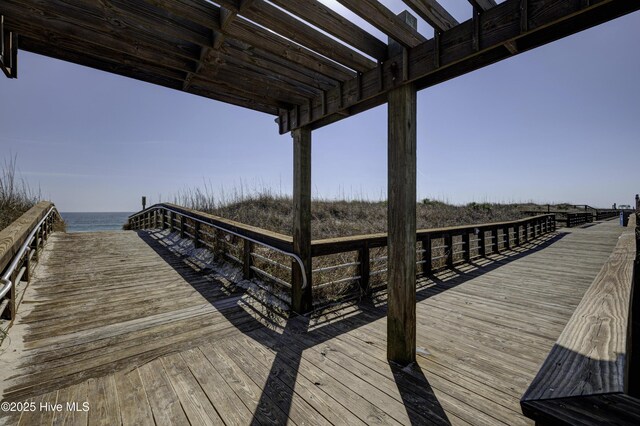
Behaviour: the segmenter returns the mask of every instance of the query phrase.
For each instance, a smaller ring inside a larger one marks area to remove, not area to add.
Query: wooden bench
[[[633,295],[634,271],[637,255],[636,216],[632,215],[628,226],[621,236],[614,250],[579,304],[521,401],[521,407],[524,414],[542,424],[640,424],[640,400],[628,395],[629,381],[628,373],[631,356],[631,304]]]

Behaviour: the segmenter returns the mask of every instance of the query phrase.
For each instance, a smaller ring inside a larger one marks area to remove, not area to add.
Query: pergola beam
[[[471,5],[475,8],[479,10],[485,11],[492,8],[496,6],[498,4],[493,0],[468,0]]]
[[[192,22],[213,32],[221,32],[227,38],[233,38],[247,43],[253,46],[278,55],[302,66],[323,74],[333,79],[341,81],[355,76],[355,72],[301,45],[297,45],[273,32],[267,30],[241,17],[237,17],[223,30],[220,25],[221,19],[221,9],[213,4],[204,1],[192,0],[177,0],[169,2],[161,0],[143,0],[145,2],[155,6],[159,10],[164,10],[173,15]]]
[[[375,67],[377,63],[315,29],[310,26],[262,0],[253,0],[249,7],[244,7],[240,10],[234,10],[235,1],[227,0],[219,0],[218,3],[233,10],[238,14],[243,16],[252,21],[264,26],[289,39],[325,56],[330,57],[337,62],[357,71],[363,72]]]
[[[323,4],[316,0],[299,0],[295,1],[287,0],[269,0],[274,4],[304,20],[339,39],[351,46],[379,61],[383,61],[388,58],[387,45],[352,22]]]
[[[376,0],[337,0],[342,4],[353,12],[397,42],[406,47],[414,47],[426,41],[425,37],[418,33],[416,29],[411,27],[399,18],[391,11],[382,4]]]
[[[280,130],[286,132],[300,126],[310,126],[315,129],[344,118],[341,112],[346,111],[352,115],[385,103],[388,91],[400,85],[415,83],[418,90],[431,86],[494,63],[513,55],[514,50],[520,53],[640,9],[640,2],[630,2],[623,0],[591,0],[589,4],[581,0],[508,0],[482,13],[482,18],[475,26],[472,18],[410,50],[405,54],[391,58],[375,69],[343,83],[342,87],[326,91],[324,104],[320,98],[311,101],[312,111],[305,106],[280,115]]]
[[[21,42],[21,49],[50,57],[116,74],[172,89],[181,90],[184,74],[179,72],[172,72],[166,69],[157,69],[146,64],[141,64],[131,61],[129,63],[119,62],[115,59],[111,61],[96,58],[61,48],[53,48],[48,44],[27,38],[23,38]],[[218,86],[210,87],[206,90],[190,88],[189,93],[274,115],[278,113],[277,100],[273,99],[263,99],[255,93],[247,93],[246,97],[241,90],[233,90],[228,92],[228,87]]]
[[[412,8],[416,13],[437,31],[445,31],[459,24],[457,20],[443,7],[435,0],[403,0],[405,4]]]

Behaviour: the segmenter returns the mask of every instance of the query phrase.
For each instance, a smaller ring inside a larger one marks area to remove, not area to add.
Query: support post
[[[486,232],[484,229],[480,229],[478,236],[479,257],[486,257]]]
[[[198,248],[202,247],[200,231],[200,222],[196,221],[194,223],[194,238],[193,236],[194,244],[194,248]]]
[[[306,271],[307,287],[302,289],[303,281],[301,270],[297,262],[292,262],[292,310],[299,314],[304,314],[312,310],[311,235],[311,128],[303,127],[293,131],[293,158],[294,162],[293,171],[293,252],[301,258]]]
[[[471,259],[470,235],[468,230],[465,230],[462,236],[462,242],[464,261],[468,263]]]
[[[366,241],[359,250],[358,253],[359,270],[360,278],[360,283],[361,291],[363,295],[368,295],[370,291],[369,285],[370,271],[370,253],[369,246]]]
[[[422,255],[423,264],[422,271],[424,276],[430,275],[432,272],[432,249],[431,238],[428,234],[422,241],[423,257]]]
[[[415,361],[416,353],[416,183],[416,88],[411,82],[391,90],[388,95],[388,275],[387,359],[405,365]],[[389,58],[403,53],[403,46],[389,38]],[[417,28],[417,19],[405,11],[398,16],[413,28]]]
[[[251,268],[252,264],[252,260],[253,242],[245,239],[243,242],[243,279],[251,279],[253,276],[253,271]]]

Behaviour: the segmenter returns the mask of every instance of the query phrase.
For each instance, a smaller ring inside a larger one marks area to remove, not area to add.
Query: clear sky
[[[508,201],[569,202],[607,207],[614,203],[631,205],[640,185],[640,12],[627,16],[425,90],[418,96],[418,198],[435,198],[457,203],[476,201]],[[224,193],[266,187],[283,194],[291,193],[292,165],[292,142],[289,135],[279,136],[274,117],[149,84],[20,51],[19,79],[0,78],[0,161],[16,155],[21,176],[63,211],[134,211],[140,207],[140,195],[146,195],[151,203],[170,200],[181,189],[207,186]],[[346,197],[386,198],[386,110],[383,106],[313,132],[312,184],[315,196],[327,198]],[[471,14],[468,2],[460,0],[441,1],[460,22]],[[397,13],[405,8],[400,0],[383,2]],[[433,35],[422,21],[418,29],[429,38]],[[353,18],[381,39],[381,33]]]

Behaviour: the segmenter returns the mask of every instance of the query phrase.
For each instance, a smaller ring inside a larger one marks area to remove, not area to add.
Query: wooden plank
[[[271,0],[271,2],[332,35],[374,58],[380,61],[384,61],[387,57],[387,46],[382,42],[327,6],[316,0],[300,0],[293,2],[285,0]]]
[[[523,411],[528,417],[537,419],[542,424],[596,425],[611,424],[629,426],[637,425],[640,420],[640,400],[629,395],[621,394],[608,394],[596,396],[575,397],[537,401],[528,401],[523,406]]]
[[[468,0],[471,5],[478,10],[485,11],[491,8],[496,6],[497,4],[495,0]]]
[[[179,354],[172,354],[161,359],[170,381],[190,424],[201,424],[208,425],[212,424],[223,425],[224,423],[198,383],[191,373],[187,365]]]
[[[405,4],[412,8],[416,13],[437,31],[444,31],[458,25],[457,20],[443,7],[435,0],[403,0]]]
[[[88,425],[99,425],[108,426],[120,423],[121,419],[115,380],[113,375],[90,378],[87,382],[87,400],[90,404],[90,409],[88,415]]]
[[[296,261],[292,262],[292,310],[297,313],[302,314],[309,312],[313,306],[312,295],[311,228],[311,159],[312,145],[310,129],[302,128],[293,132],[293,157],[294,161],[293,168],[293,252],[301,258],[306,270],[307,287],[302,289],[303,281],[301,270]]]
[[[138,371],[135,369],[131,371],[120,371],[115,373],[114,376],[121,415],[122,424],[149,425],[154,425],[152,410],[149,405],[144,387],[139,375]]]
[[[387,325],[387,356],[391,360],[405,365],[415,360],[416,342],[415,296],[416,286],[416,210],[415,206],[416,194],[416,150],[417,104],[416,91],[414,85],[406,85],[389,92],[388,119],[388,233],[387,291],[389,295]],[[405,12],[399,17],[409,25],[415,28],[418,24],[415,18]],[[390,38],[390,56],[395,56],[403,47]]]
[[[338,0],[338,2],[345,6],[366,21],[387,35],[396,42],[406,47],[414,47],[426,40],[422,35],[417,32],[417,26],[411,26],[405,21],[399,18],[381,3],[375,0]]]
[[[545,361],[538,374],[523,397],[523,401],[540,400],[611,393],[623,393],[628,385],[625,376],[629,361],[627,352],[629,335],[628,330],[633,271],[636,252],[635,220],[631,220],[632,229],[623,233],[616,247],[585,295]]]
[[[51,425],[67,425],[82,426],[87,425],[88,419],[88,411],[90,407],[87,400],[87,385],[85,381],[65,388],[58,391],[57,399],[57,403],[62,405],[61,410],[55,412]]]
[[[301,21],[262,0],[253,0],[250,5],[242,10],[241,14],[250,20],[266,27],[273,31],[314,51],[331,58],[337,62],[357,71],[365,71],[375,67],[376,63],[368,58],[307,25]],[[220,0],[219,4],[234,9],[236,6],[236,1]]]
[[[481,41],[480,50],[475,50],[473,42],[475,29],[471,18],[438,35],[439,44],[436,50],[434,39],[427,40],[410,49],[408,53],[408,72],[402,70],[402,55],[391,57],[378,69],[363,73],[360,79],[354,77],[344,82],[343,93],[355,93],[361,87],[361,98],[349,97],[343,105],[339,103],[337,88],[327,92],[326,114],[322,112],[320,99],[313,102],[314,108],[311,115],[304,105],[301,109],[302,119],[299,124],[281,129],[285,133],[299,126],[309,126],[316,129],[343,119],[339,112],[346,109],[353,115],[387,102],[387,92],[401,83],[393,78],[398,72],[408,74],[409,78],[406,83],[415,83],[418,90],[424,89],[512,56],[511,52],[504,48],[504,43],[517,39],[520,53],[532,49],[639,9],[640,4],[626,2],[622,0],[593,0],[588,7],[582,0],[529,0],[529,7],[537,12],[527,17],[528,27],[523,30],[520,25],[520,0],[507,0],[482,13],[480,32],[478,36]]]
[[[226,424],[250,424],[253,419],[253,414],[242,402],[235,394],[232,388],[226,383],[224,379],[207,359],[199,348],[195,348],[181,353],[182,358],[184,359],[195,378]]]
[[[139,367],[138,372],[145,389],[149,403],[155,419],[162,419],[163,423],[174,425],[180,425],[189,423],[187,417],[182,407],[179,399],[168,377],[163,365],[162,361],[158,359]]]
[[[46,201],[42,201],[31,208],[5,229],[0,230],[0,272],[5,269],[18,252],[33,228],[44,216],[53,204]]]

